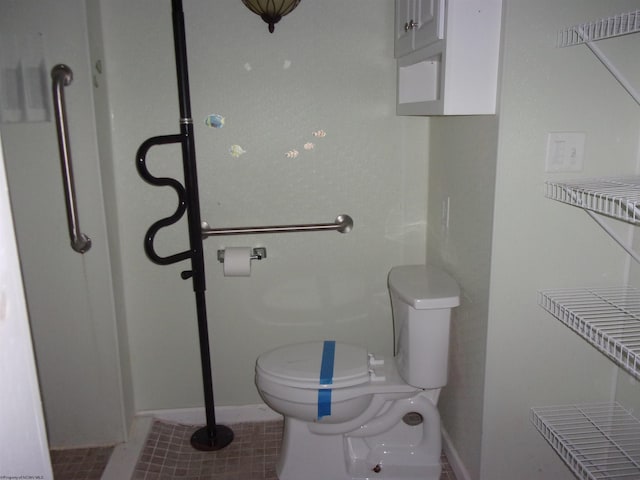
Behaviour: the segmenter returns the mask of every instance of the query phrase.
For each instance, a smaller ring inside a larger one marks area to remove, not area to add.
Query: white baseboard
[[[216,423],[227,424],[279,420],[283,417],[264,404],[259,404],[255,405],[231,406],[215,407]],[[158,419],[177,423],[199,425],[206,423],[205,407],[192,408],[152,410],[138,412],[138,416],[153,417]]]
[[[463,463],[446,430],[442,429],[443,446],[443,450],[448,460],[449,464],[454,472],[457,480],[472,480],[470,475]]]
[[[145,417],[135,417],[126,443],[122,443],[116,446],[102,475],[101,480],[119,480],[132,478],[134,473],[135,468],[153,423],[153,417],[149,416]]]

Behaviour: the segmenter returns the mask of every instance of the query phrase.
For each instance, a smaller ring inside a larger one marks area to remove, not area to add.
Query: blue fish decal
[[[221,128],[224,126],[225,122],[225,117],[222,116],[218,114],[211,114],[206,117],[205,121],[205,125],[206,125],[213,128]]]

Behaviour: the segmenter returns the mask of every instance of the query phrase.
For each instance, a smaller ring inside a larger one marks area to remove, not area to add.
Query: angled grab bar
[[[353,220],[349,215],[343,214],[337,217],[334,223],[304,224],[265,226],[226,228],[211,228],[204,221],[202,227],[202,233],[203,239],[212,236],[250,234],[281,233],[292,232],[334,230],[340,233],[349,233],[353,227]]]
[[[66,65],[61,64],[54,66],[51,72],[53,100],[57,132],[57,136],[61,165],[69,234],[72,249],[77,252],[83,254],[91,248],[91,239],[81,232],[78,215],[69,138],[63,87],[69,85],[73,78],[72,70]]]

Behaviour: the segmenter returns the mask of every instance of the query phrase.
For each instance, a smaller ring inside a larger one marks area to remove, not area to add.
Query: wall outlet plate
[[[545,172],[578,172],[583,171],[584,153],[586,137],[586,133],[582,132],[550,132],[547,136],[547,148],[545,166]]]

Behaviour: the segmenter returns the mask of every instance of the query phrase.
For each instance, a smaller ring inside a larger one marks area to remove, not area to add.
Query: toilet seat
[[[256,384],[261,395],[265,402],[277,411],[286,410],[290,416],[309,422],[342,423],[357,416],[366,409],[372,398],[372,380],[375,376],[370,365],[370,356],[365,348],[344,343],[328,340],[287,345],[265,353],[258,357],[256,365]]]
[[[351,387],[364,384],[370,382],[369,356],[365,348],[340,342],[324,341],[315,341],[283,346],[260,355],[256,366],[257,374],[276,383],[284,386],[305,389],[331,388],[336,389]],[[325,367],[332,366],[330,378],[322,378],[323,362]],[[332,342],[334,346],[330,356],[323,354],[328,342]]]
[[[284,346],[260,355],[256,364],[256,384],[263,400],[276,411],[285,412],[287,416],[317,425],[336,424],[346,426],[368,409],[375,393],[389,399],[404,398],[416,393],[419,389],[409,385],[401,379],[393,362],[387,362],[368,353],[365,348],[340,342],[326,341],[315,341]],[[320,382],[323,376],[324,350],[327,343],[334,343],[330,383]],[[357,425],[346,429],[351,432]]]

